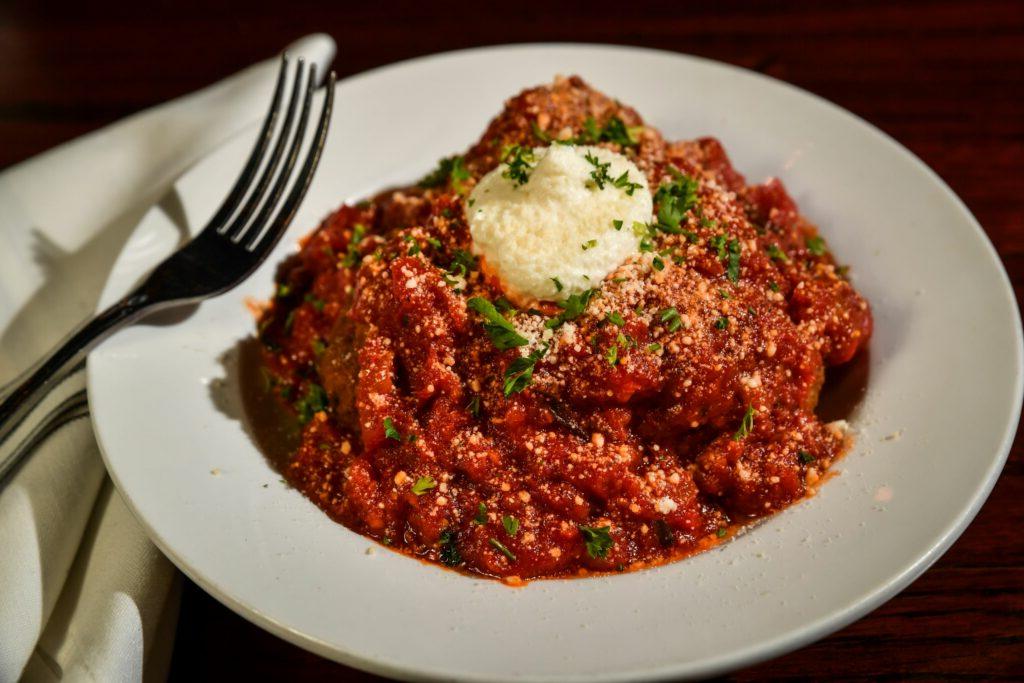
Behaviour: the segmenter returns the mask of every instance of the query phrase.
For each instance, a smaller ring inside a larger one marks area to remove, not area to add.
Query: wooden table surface
[[[273,53],[299,36],[316,31],[330,32],[341,48],[335,68],[342,77],[382,64],[443,50],[498,43],[560,40],[637,44],[699,55],[760,71],[814,92],[859,115],[896,138],[938,172],[975,214],[1004,260],[1020,303],[1024,281],[1024,9],[1022,2],[820,3],[649,3],[635,1],[570,3],[539,11],[534,3],[503,3],[494,14],[464,3],[443,10],[429,2],[392,2],[386,14],[374,9],[386,3],[365,3],[350,9],[343,3],[284,2],[261,8],[259,3],[178,2],[0,3],[0,169],[140,109],[191,91]],[[1007,465],[984,509],[951,550],[908,589],[864,619],[813,645],[729,677],[736,680],[771,678],[1020,678],[1024,673],[1024,450],[1019,434]],[[247,623],[186,581],[171,674],[174,679],[285,678],[296,681],[329,678],[372,679],[295,648]]]

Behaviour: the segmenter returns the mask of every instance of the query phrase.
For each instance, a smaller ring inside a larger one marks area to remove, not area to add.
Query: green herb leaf
[[[622,327],[625,323],[624,319],[620,313],[616,311],[611,311],[606,314],[606,320],[607,320],[618,327]]]
[[[509,515],[503,515],[502,520],[502,524],[505,530],[508,535],[514,537],[517,533],[520,527],[520,522],[516,518]]]
[[[288,285],[283,283],[278,285],[276,294],[277,298],[283,298],[288,296],[291,291],[291,287]]]
[[[611,162],[601,162],[599,158],[591,152],[587,152],[584,157],[586,161],[592,165],[594,169],[590,174],[591,182],[599,189],[603,190],[606,184],[611,184],[614,182],[609,173]]]
[[[386,438],[401,442],[402,438],[390,417],[386,417],[383,422]]]
[[[771,259],[783,262],[788,262],[789,258],[783,250],[776,244],[772,244],[767,248],[767,252]]]
[[[659,256],[655,256],[652,260],[652,266],[656,271],[660,271],[664,270],[665,266],[664,261]]]
[[[715,321],[714,325],[716,329],[721,330],[725,330],[729,324],[729,320],[727,316],[721,316]]]
[[[628,196],[633,196],[634,191],[643,187],[642,183],[636,183],[631,181],[628,176],[628,171],[625,171],[613,181],[613,184],[616,188],[623,189]]]
[[[768,284],[769,289],[773,292],[779,292],[780,288],[778,284],[774,281],[770,281]]]
[[[581,245],[582,251],[586,251],[597,246],[597,239],[591,239]]]
[[[506,178],[512,181],[516,188],[525,184],[529,181],[529,174],[532,169],[532,165],[536,160],[532,149],[518,145],[513,145],[502,155],[503,163],[506,163],[506,168],[502,173],[502,177]]]
[[[814,462],[815,458],[808,451],[802,450],[798,450],[798,456],[800,460],[803,464],[808,464]]]
[[[739,278],[740,266],[740,261],[741,247],[738,240],[734,238],[729,241],[728,246],[728,260],[726,272],[730,281],[737,282]]]
[[[725,528],[719,528],[716,532],[716,536],[719,538],[724,538],[727,534],[727,529]]]
[[[515,562],[517,558],[514,553],[498,540],[492,537],[493,538],[489,538],[489,543],[511,561]]]
[[[361,255],[358,247],[365,236],[367,231],[366,226],[360,223],[356,223],[353,227],[353,233],[348,245],[345,257],[342,261],[342,265],[347,268],[355,267],[361,260]]]
[[[599,141],[605,141],[619,144],[625,147],[632,147],[637,145],[639,141],[639,133],[642,127],[627,127],[619,117],[612,117],[602,128],[597,137]]]
[[[806,247],[811,254],[820,256],[825,254],[826,249],[824,240],[818,236],[814,236],[806,238]]]
[[[655,353],[660,350],[661,350],[662,346],[660,343],[655,342],[649,344],[645,347],[646,351],[650,352]]]
[[[621,231],[621,230],[623,226],[623,221],[621,220],[613,220],[612,222],[613,228],[617,231]]]
[[[446,529],[441,532],[439,539],[439,558],[445,566],[453,567],[461,564],[462,558],[457,547],[455,533],[451,529]]]
[[[500,313],[490,301],[479,297],[473,297],[468,300],[467,305],[480,314],[487,320],[483,326],[495,347],[502,350],[518,347],[528,344],[528,340],[521,336],[508,320]]]
[[[618,345],[612,345],[607,349],[605,356],[606,359],[610,365],[615,366],[618,362]]]
[[[558,302],[558,306],[563,309],[562,313],[555,317],[546,321],[545,326],[550,329],[556,328],[568,320],[574,320],[583,314],[593,296],[597,293],[597,289],[589,289],[577,294],[570,295],[565,301]]]
[[[469,179],[471,175],[464,165],[464,159],[460,156],[453,156],[440,159],[437,167],[418,181],[417,185],[425,189],[443,186],[450,182],[454,190],[461,194],[464,190],[463,182]]]
[[[311,382],[307,387],[306,392],[293,406],[297,413],[300,423],[305,424],[317,413],[326,409],[328,402],[328,398],[326,393],[320,385]]]
[[[747,437],[753,429],[754,425],[754,416],[757,411],[750,405],[748,405],[739,428],[733,437],[733,441],[739,441]]]
[[[673,307],[664,309],[658,314],[661,321],[667,323],[668,332],[676,332],[682,325],[682,320],[676,308]]]
[[[477,512],[473,519],[473,522],[478,525],[482,525],[486,523],[488,518],[487,513],[487,508],[484,502],[479,502]]]
[[[472,397],[466,407],[473,416],[479,416],[481,401],[479,396]]]
[[[535,365],[547,352],[549,346],[543,345],[527,356],[516,358],[505,371],[504,376],[503,392],[506,397],[524,390],[531,382]]]
[[[315,311],[320,312],[322,311],[324,307],[326,302],[323,300],[318,298],[311,293],[307,293],[304,298],[304,302],[311,304]]]
[[[560,280],[556,277],[552,277],[551,280],[554,284],[556,288],[556,292],[563,292],[564,287]]]
[[[413,485],[411,489],[413,494],[419,496],[423,495],[428,491],[436,487],[437,483],[432,476],[427,475],[417,479],[417,480]]]
[[[587,553],[593,558],[604,558],[613,544],[609,526],[599,527],[592,527],[579,524],[578,528],[586,544]]]
[[[658,206],[656,227],[661,231],[672,234],[679,234],[683,232],[680,225],[687,212],[697,204],[698,199],[697,195],[698,185],[697,181],[683,174],[673,167],[669,167],[675,180],[659,187],[654,196],[654,201]]]

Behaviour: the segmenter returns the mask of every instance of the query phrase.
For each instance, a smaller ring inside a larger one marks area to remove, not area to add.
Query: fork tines
[[[329,76],[321,115],[310,147],[297,175],[293,179],[293,173],[306,132],[316,83],[316,65],[307,66],[301,58],[295,61],[292,78],[288,80],[289,58],[283,55],[271,104],[252,151],[240,176],[209,224],[216,227],[217,234],[250,251],[266,251],[275,244],[293,217],[309,185],[320,158],[329,123],[333,100],[335,76],[333,72]],[[290,94],[281,124],[281,105],[286,92]],[[291,190],[281,202],[290,181]]]

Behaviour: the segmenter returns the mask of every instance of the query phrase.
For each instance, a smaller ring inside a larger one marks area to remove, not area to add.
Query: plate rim
[[[336,88],[392,71],[436,61],[494,51],[547,49],[562,50],[583,49],[647,53],[691,62],[761,80],[813,101],[816,105],[843,118],[911,162],[918,172],[922,172],[956,206],[960,219],[970,225],[984,244],[987,256],[999,274],[1002,290],[1015,314],[1013,322],[1015,377],[1013,391],[1017,423],[1007,423],[996,454],[986,471],[983,482],[971,493],[970,502],[940,534],[928,550],[898,573],[865,594],[821,617],[769,640],[763,640],[696,665],[675,663],[641,670],[615,672],[609,675],[574,675],[570,680],[630,681],[642,677],[649,680],[699,678],[733,671],[786,654],[830,635],[877,609],[916,580],[955,543],[983,506],[999,478],[1019,428],[1024,397],[1024,333],[1019,306],[1008,273],[989,236],[963,201],[931,167],[891,136],[859,116],[817,94],[771,76],[736,65],[686,53],[621,43],[568,42],[525,42],[480,46],[428,54],[379,66],[349,76],[337,82]],[[343,650],[323,640],[290,627],[203,578],[200,572],[177,554],[139,512],[111,466],[94,411],[89,415],[105,467],[129,509],[154,543],[188,578],[238,615],[286,641],[328,659],[369,672],[404,680],[426,681],[447,680],[481,681],[502,680],[529,681],[568,680],[563,676],[516,676],[499,679],[421,667],[396,666],[384,658],[374,658]],[[183,176],[205,159],[220,152],[250,127],[210,149]],[[93,366],[86,364],[87,386],[90,403],[94,397]],[[111,298],[111,276],[107,276],[100,307]]]

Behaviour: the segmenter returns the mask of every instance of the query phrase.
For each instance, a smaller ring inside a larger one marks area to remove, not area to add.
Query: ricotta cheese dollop
[[[640,238],[633,228],[634,222],[648,223],[652,216],[653,200],[644,174],[625,156],[600,147],[555,144],[549,147],[514,150],[501,165],[480,179],[467,201],[466,213],[476,253],[482,257],[486,269],[499,278],[512,300],[561,300],[595,286],[638,250]]]

